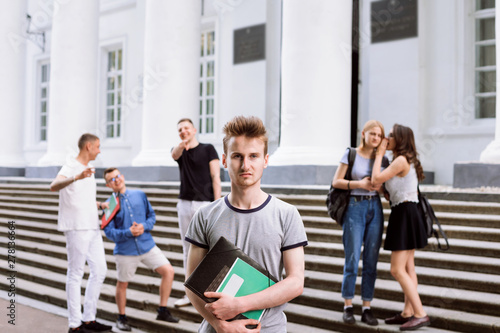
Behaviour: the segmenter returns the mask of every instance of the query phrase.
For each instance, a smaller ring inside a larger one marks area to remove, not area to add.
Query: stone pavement
[[[68,332],[68,326],[67,313],[65,309],[38,301],[21,296],[16,296],[15,301],[15,325],[9,324],[9,317],[10,311],[8,308],[10,305],[10,299],[5,291],[1,291],[0,294],[0,325],[0,332],[17,333],[39,332],[64,333]],[[122,332],[114,327],[115,323],[104,320],[98,318],[98,321],[113,326],[113,332]],[[137,329],[133,329],[133,333],[147,333]]]
[[[16,297],[14,326],[8,322],[12,319],[8,316],[10,313],[8,308],[10,305],[10,298],[3,298],[7,296],[6,293],[1,295],[0,302],[1,313],[0,328],[0,332],[8,332],[23,333],[36,331],[37,332],[44,332],[65,333],[68,329],[68,321],[66,317],[48,312],[26,305],[20,303],[20,296]]]

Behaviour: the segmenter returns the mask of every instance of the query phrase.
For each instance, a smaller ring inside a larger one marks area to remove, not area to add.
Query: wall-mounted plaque
[[[417,0],[384,0],[371,3],[371,39],[372,43],[383,42],[415,37],[418,37],[418,11]]]
[[[265,60],[265,23],[260,25],[252,26],[240,29],[234,31],[234,55],[233,60],[234,64],[237,64],[261,60]]]

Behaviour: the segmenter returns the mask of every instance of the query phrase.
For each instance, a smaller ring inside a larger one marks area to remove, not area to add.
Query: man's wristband
[[[72,180],[73,184],[76,180],[76,176],[73,176],[73,182]]]
[[[348,180],[347,187],[348,190],[350,190],[350,180]]]

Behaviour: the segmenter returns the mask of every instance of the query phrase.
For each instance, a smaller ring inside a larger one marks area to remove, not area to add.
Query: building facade
[[[85,131],[101,137],[101,153],[95,163],[97,167],[119,166],[139,171],[140,179],[177,180],[176,163],[170,158],[170,149],[179,142],[176,126],[179,119],[189,116],[196,124],[199,141],[213,144],[222,153],[222,126],[235,115],[255,115],[264,120],[270,135],[270,167],[264,182],[286,184],[328,184],[345,148],[351,144],[351,131],[358,133],[368,119],[379,119],[388,129],[396,122],[414,129],[424,169],[434,175],[434,184],[452,184],[455,164],[466,161],[500,163],[500,127],[496,101],[496,9],[494,0],[385,0],[381,1],[279,0],[4,0],[0,15],[1,54],[0,95],[4,103],[0,133],[4,144],[0,149],[0,175],[25,175],[29,177],[52,177],[68,156],[77,153],[76,140]],[[351,82],[358,80],[358,108],[352,109]],[[359,66],[353,71],[352,50],[359,52]]]

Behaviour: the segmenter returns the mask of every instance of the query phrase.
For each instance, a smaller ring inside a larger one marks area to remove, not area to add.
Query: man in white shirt
[[[81,136],[78,143],[79,153],[76,158],[69,158],[63,166],[50,186],[50,191],[59,191],[59,203],[58,230],[64,232],[66,238],[67,258],[68,264],[66,286],[69,328],[69,332],[99,332],[110,331],[111,326],[101,324],[95,320],[98,301],[101,287],[106,275],[107,268],[101,232],[99,226],[98,209],[107,205],[96,201],[96,184],[94,176],[95,170],[89,162],[95,159],[100,152],[100,141],[98,137],[88,133]],[[85,293],[84,310],[82,316],[81,309],[81,285],[86,261],[89,265],[90,273]]]

